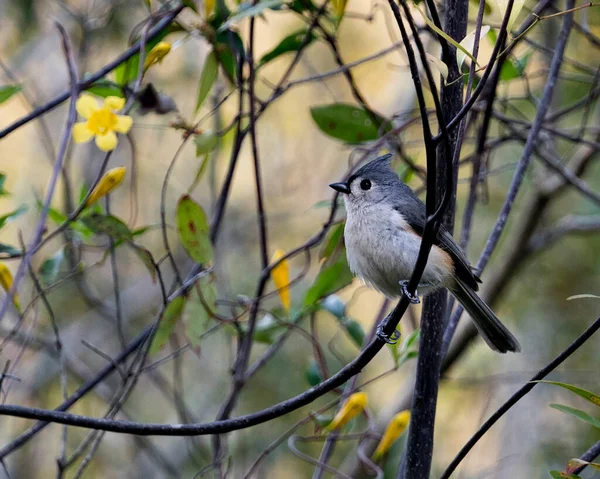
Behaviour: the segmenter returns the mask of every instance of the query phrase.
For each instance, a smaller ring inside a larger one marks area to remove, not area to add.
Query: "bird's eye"
[[[371,181],[367,179],[363,179],[360,183],[360,186],[362,190],[369,190],[371,187]]]

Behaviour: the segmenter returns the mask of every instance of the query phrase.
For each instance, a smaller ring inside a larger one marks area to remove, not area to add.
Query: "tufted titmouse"
[[[344,233],[348,263],[352,272],[389,297],[396,297],[407,293],[406,286],[417,260],[426,221],[426,208],[407,185],[402,182],[390,165],[391,155],[387,154],[372,161],[362,167],[345,182],[334,183],[329,186],[343,194],[347,215]],[[493,350],[503,353],[510,351],[517,352],[521,350],[518,341],[499,320],[489,306],[477,296],[479,278],[474,274],[464,253],[448,231],[440,226],[418,289],[425,294],[441,287],[447,287],[470,315],[483,338]],[[414,302],[419,302],[417,298],[410,298]]]

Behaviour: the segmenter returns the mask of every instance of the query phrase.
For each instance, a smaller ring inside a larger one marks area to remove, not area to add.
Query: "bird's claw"
[[[414,295],[409,292],[407,287],[409,283],[409,281],[408,280],[404,280],[399,283],[402,289],[402,294],[407,297],[407,298],[411,304],[418,304],[420,303],[420,299],[417,290],[415,290]]]
[[[394,330],[394,332],[389,336],[383,331],[383,327],[381,323],[377,328],[377,337],[384,342],[388,344],[396,344],[399,339],[400,339],[401,335],[401,334],[398,330]]]

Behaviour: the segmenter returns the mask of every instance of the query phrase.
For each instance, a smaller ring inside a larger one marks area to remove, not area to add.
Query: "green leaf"
[[[585,412],[578,409],[572,408],[568,406],[557,404],[550,404],[550,407],[565,413],[569,414],[578,418],[582,420],[595,427],[600,429],[600,420],[592,416]]]
[[[317,364],[314,360],[310,360],[309,364],[305,373],[306,380],[311,386],[315,386],[323,381],[323,377],[322,376],[319,368]]]
[[[105,98],[109,96],[113,96],[117,97],[124,98],[123,89],[116,84],[110,81],[106,80],[99,80],[90,86],[86,91],[90,93],[100,97]]]
[[[501,68],[500,77],[501,81],[509,81],[516,78],[519,78],[520,76],[519,72],[513,61],[508,57],[503,63]]]
[[[406,353],[402,355],[401,355],[400,359],[398,363],[398,367],[400,366],[409,360],[413,359],[417,357],[418,357],[418,351],[410,351]]]
[[[157,225],[150,225],[142,227],[137,228],[133,230],[132,231],[132,236],[137,237],[135,236],[140,236],[144,234],[150,230],[154,228],[161,228],[160,224],[155,224]]]
[[[275,338],[276,333],[283,328],[282,324],[274,319],[272,315],[267,312],[261,319],[257,321],[253,335],[254,340],[260,343],[268,344],[272,344]]]
[[[210,319],[214,317],[214,313],[216,309],[216,289],[209,275],[205,276],[198,280],[196,284],[196,294],[193,301],[188,301],[184,315],[185,333],[193,348],[199,348],[203,335],[208,329]],[[199,294],[201,294],[201,300]]]
[[[0,87],[0,104],[4,103],[14,95],[19,92],[23,89],[22,85],[6,85]]]
[[[581,477],[580,476],[559,471],[553,470],[554,471],[550,471],[550,474],[553,478],[558,479],[581,479]]]
[[[171,301],[166,307],[159,321],[158,327],[149,350],[149,354],[153,355],[162,349],[168,341],[175,328],[177,322],[181,317],[186,301],[186,297],[180,296]]]
[[[201,206],[197,203],[188,195],[183,195],[178,202],[177,211],[177,227],[182,244],[190,257],[196,262],[201,264],[208,263],[212,258],[212,247],[209,236],[209,226],[207,218],[204,211]]]
[[[22,254],[21,250],[14,247],[6,244],[0,243],[0,257],[3,257],[4,255],[9,256],[13,256]]]
[[[2,173],[0,173],[0,197],[8,196],[11,194],[5,189],[4,184],[6,179],[6,175]]]
[[[322,429],[329,425],[332,421],[334,417],[332,414],[315,414],[317,415],[312,415],[312,418],[314,422],[317,427]]]
[[[201,75],[197,97],[195,112],[199,110],[210,91],[218,75],[218,63],[217,56],[213,49],[206,58]]]
[[[386,343],[389,349],[392,356],[392,358],[396,367],[399,367],[401,358],[400,347],[400,343],[398,342],[394,342],[390,343]]]
[[[234,14],[225,22],[218,28],[217,32],[222,32],[241,20],[247,18],[259,15],[267,9],[283,4],[285,0],[263,0],[256,4],[256,5],[244,8]]]
[[[400,346],[400,342],[393,344],[389,344],[389,347],[396,366],[399,367],[407,361],[418,356],[418,351],[413,349],[413,348],[420,337],[420,329],[418,328],[411,332]]]
[[[244,47],[243,42],[238,33],[230,30],[217,33],[214,52],[226,75],[232,84],[236,84],[238,75],[237,73],[238,65],[234,51],[239,55],[244,55]]]
[[[522,77],[533,52],[529,51],[519,59],[508,58],[503,62],[500,75],[501,80],[505,81],[509,81],[513,79]]]
[[[336,26],[338,26],[344,16],[347,4],[347,0],[332,0],[332,7],[333,9]]]
[[[533,51],[534,50],[530,50],[520,58],[515,61],[515,66],[517,69],[521,77],[523,75],[530,59],[532,57]]]
[[[331,265],[323,268],[318,275],[310,289],[307,292],[304,301],[304,306],[312,306],[320,299],[339,290],[348,285],[352,282],[353,276],[348,266],[345,254],[340,254],[338,260]]]
[[[411,348],[420,338],[420,328],[416,328],[410,333],[404,342],[404,343],[402,347],[403,350],[407,350]]]
[[[585,466],[589,466],[597,470],[600,470],[600,464],[586,461],[578,458],[571,458],[567,463],[566,469],[566,473],[572,474],[581,467]]]
[[[374,121],[370,114],[363,109],[349,104],[338,103],[330,105],[311,108],[311,116],[321,131],[332,137],[350,144],[356,144],[377,139],[379,136],[379,125]],[[378,121],[383,124],[386,120],[377,116]]]
[[[199,13],[197,7],[195,3],[195,0],[183,0],[182,3],[182,5],[191,9],[196,13]]]
[[[93,213],[82,218],[81,222],[95,234],[100,235],[108,235],[118,241],[130,242],[133,238],[132,233],[125,223],[119,219],[111,215],[105,215],[97,213]]]
[[[40,267],[39,270],[41,284],[46,287],[47,287],[54,283],[58,278],[64,263],[65,257],[64,248],[61,248],[51,257],[45,260]]]
[[[139,51],[126,61],[115,68],[114,73],[115,81],[117,85],[124,86],[137,79],[140,64]],[[145,59],[149,51],[161,41],[170,33],[179,29],[177,25],[172,24],[159,33],[156,37],[145,44]]]
[[[324,244],[319,253],[319,259],[329,258],[334,252],[338,246],[342,244],[343,235],[344,231],[344,224],[343,222],[330,229],[328,233],[327,238]]]
[[[536,382],[554,385],[558,386],[573,392],[583,398],[597,406],[600,406],[600,396],[587,390],[568,384],[555,381],[541,380]]]
[[[305,27],[287,36],[273,49],[262,56],[259,63],[259,67],[260,67],[286,53],[298,51],[305,41],[308,31]],[[312,43],[317,37],[311,32],[306,45]]]
[[[289,5],[290,9],[298,13],[302,13],[306,11],[314,12],[318,11],[318,9],[311,0],[293,0]]]
[[[132,242],[130,244],[138,257],[142,262],[149,272],[151,276],[153,284],[157,282],[157,273],[156,269],[155,262],[149,250]]]
[[[53,208],[49,208],[48,213],[48,217],[54,222],[58,225],[65,223],[68,219],[67,216],[57,210]],[[41,209],[41,205],[42,204],[38,205]]]
[[[361,324],[354,320],[350,319],[343,322],[343,326],[348,334],[352,339],[355,344],[360,348],[364,342],[365,334]]]
[[[20,216],[27,211],[27,205],[23,205],[11,212],[0,216],[0,228],[1,228],[7,223],[11,221]]]
[[[202,179],[204,175],[210,161],[210,154],[204,154],[204,157],[199,167],[193,182],[187,190],[188,194],[192,192]]]
[[[196,156],[198,157],[203,154],[207,154],[211,152],[215,149],[218,144],[219,138],[217,134],[211,130],[207,130],[202,133],[195,136],[194,141],[196,148]]]

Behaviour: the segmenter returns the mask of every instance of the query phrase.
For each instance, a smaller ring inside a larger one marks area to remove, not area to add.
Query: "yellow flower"
[[[349,421],[363,411],[367,404],[367,394],[363,392],[355,393],[349,396],[340,409],[330,424],[325,429],[328,431],[332,431],[341,428]]]
[[[344,15],[346,7],[347,1],[348,0],[333,0],[332,3],[335,16],[338,21],[339,22],[342,18]]]
[[[289,266],[287,260],[284,260],[271,271],[271,275],[279,294],[281,302],[286,312],[289,313],[291,302],[289,284],[290,283],[289,276]],[[272,262],[276,262],[285,255],[284,251],[277,249],[272,259]]]
[[[105,98],[102,106],[100,107],[96,99],[91,95],[83,93],[78,99],[76,103],[77,112],[87,121],[76,123],[73,129],[73,136],[75,143],[84,143],[95,137],[95,142],[99,149],[106,152],[114,150],[117,144],[117,138],[116,133],[120,133],[124,134],[128,133],[132,125],[132,117],[125,115],[119,115],[115,113],[119,111],[125,106],[125,100],[122,98],[111,96]]]
[[[165,56],[171,51],[171,44],[167,42],[160,42],[152,48],[148,54],[145,60],[144,67],[144,72],[151,66],[162,61]]]
[[[107,171],[103,176],[91,193],[86,205],[87,206],[92,204],[109,193],[120,185],[125,177],[126,169],[125,167],[117,167]]]
[[[4,264],[0,263],[0,286],[5,290],[7,294],[11,294],[10,293],[13,283],[13,277],[11,272],[9,268]],[[15,290],[13,297],[13,303],[16,309],[20,312],[20,304],[18,295]]]
[[[204,4],[205,10],[205,18],[209,18],[213,12],[215,4],[215,0],[205,0]]]
[[[410,420],[410,410],[404,410],[393,416],[388,425],[381,440],[378,445],[373,455],[373,460],[377,461],[385,454],[405,430]]]

